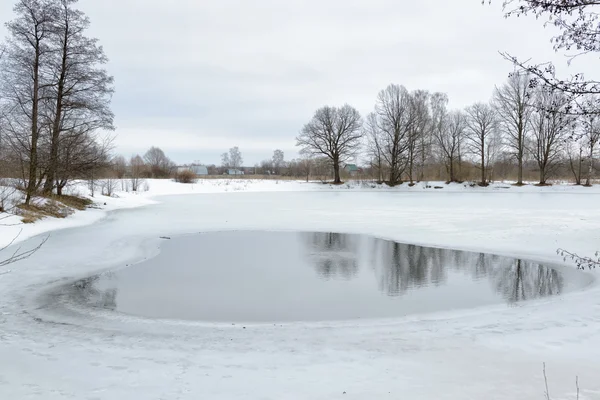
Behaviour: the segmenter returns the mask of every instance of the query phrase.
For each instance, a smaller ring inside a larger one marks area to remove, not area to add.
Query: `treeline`
[[[26,196],[25,203],[29,203],[33,195],[39,192],[50,195],[55,189],[59,195],[70,180],[92,176],[101,168],[108,164],[112,138],[101,133],[113,130],[113,114],[110,108],[110,103],[113,92],[113,79],[104,68],[107,58],[97,40],[86,35],[90,25],[89,19],[75,7],[77,0],[19,0],[14,7],[15,18],[6,24],[9,35],[0,48],[0,157],[3,176],[19,177]]]
[[[431,179],[432,172],[443,166],[446,181],[452,182],[464,180],[476,168],[479,184],[486,185],[493,179],[495,170],[514,170],[516,184],[523,184],[524,172],[535,170],[540,185],[547,184],[547,180],[569,171],[577,184],[590,184],[594,171],[594,160],[600,135],[600,120],[594,115],[573,115],[571,99],[559,91],[531,85],[531,77],[526,73],[514,72],[502,86],[495,88],[492,98],[489,102],[479,102],[463,109],[448,109],[448,95],[421,90],[409,91],[404,86],[392,84],[378,94],[374,110],[363,119],[357,110],[348,104],[338,107],[325,106],[316,111],[312,119],[303,128],[297,139],[297,144],[305,154],[315,157],[325,157],[332,169],[335,184],[341,182],[341,170],[347,161],[363,160],[377,180],[393,185],[406,181],[410,182]],[[584,100],[593,103],[596,98],[588,98]]]

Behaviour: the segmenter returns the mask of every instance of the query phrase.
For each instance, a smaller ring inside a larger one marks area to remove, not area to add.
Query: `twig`
[[[579,400],[580,396],[579,397],[580,391],[578,380],[578,376],[576,376],[576,380],[577,394],[576,400]]]
[[[544,361],[543,366],[543,373],[545,382],[545,386],[546,392],[545,390],[546,399],[549,400],[550,400],[548,385],[548,382],[546,372],[546,365]]]
[[[12,245],[18,238],[22,232],[22,228],[17,234],[8,244],[1,248],[0,247],[0,252],[6,249]]]
[[[569,258],[574,261],[579,269],[583,269],[587,266],[590,269],[595,268],[600,265],[600,252],[596,252],[595,255],[598,259],[594,259],[590,257],[584,257],[580,256],[576,253],[570,252],[561,248],[557,249],[557,254],[563,257],[564,262]]]
[[[0,266],[5,266],[18,261],[28,258],[39,250],[48,240],[51,235],[47,235],[35,248],[25,251],[19,252],[21,248],[20,246],[14,254],[10,257],[4,260],[0,261]],[[15,237],[11,243],[15,241],[17,237]]]

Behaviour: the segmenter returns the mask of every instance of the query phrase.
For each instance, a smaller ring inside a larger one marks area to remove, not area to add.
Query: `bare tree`
[[[55,19],[54,10],[50,0],[19,0],[13,9],[17,17],[7,24],[9,35],[2,70],[2,89],[4,101],[8,103],[3,107],[5,111],[4,118],[5,126],[10,132],[13,147],[18,147],[19,152],[26,152],[27,156],[21,163],[27,167],[26,205],[38,189],[38,143],[41,134],[40,111],[44,91],[48,89],[48,83],[46,78],[48,57],[52,50],[49,44]]]
[[[122,155],[116,155],[112,160],[111,165],[112,163],[112,168],[117,179],[123,179],[126,174],[127,170],[127,163],[125,159]]]
[[[566,148],[569,164],[569,168],[573,175],[576,185],[581,185],[582,181],[583,171],[583,164],[585,160],[584,152],[585,150],[585,145],[583,144],[581,139],[578,140],[572,137],[566,141],[567,150]]]
[[[305,152],[301,151],[300,154],[301,158],[298,162],[299,168],[300,166],[300,171],[306,178],[306,182],[309,182],[309,180],[312,168],[314,163],[312,154],[309,152]]]
[[[281,175],[281,171],[284,165],[284,152],[278,149],[274,151],[272,159],[272,164],[275,174],[280,175]]]
[[[506,143],[517,162],[517,185],[523,185],[523,163],[526,147],[527,136],[532,108],[529,103],[530,93],[532,89],[529,87],[530,77],[528,74],[520,72],[514,72],[510,76],[507,82],[500,87],[496,87],[494,94],[494,107],[495,107],[499,126],[506,138]]]
[[[411,93],[411,114],[413,122],[408,129],[407,168],[408,177],[411,184],[413,184],[416,170],[422,171],[424,167],[426,146],[427,141],[426,138],[431,120],[428,104],[430,97],[429,92],[422,90],[418,90]],[[417,175],[421,175],[420,171]]]
[[[466,139],[466,143],[470,150],[479,160],[478,164],[481,172],[481,185],[487,185],[487,168],[489,164],[490,152],[489,146],[495,138],[493,137],[496,130],[496,114],[492,107],[486,103],[477,103],[467,108],[466,111],[467,116],[466,121],[467,132]]]
[[[562,147],[567,133],[567,129],[571,128],[574,122],[574,118],[561,112],[569,104],[566,96],[558,92],[550,91],[542,87],[536,90],[533,104],[535,111],[531,117],[532,140],[531,152],[539,168],[539,185],[545,185],[549,175],[554,172],[560,161],[562,154]]]
[[[142,183],[142,178],[146,170],[146,166],[141,156],[136,155],[131,158],[130,163],[130,178],[132,186],[132,191],[137,192],[141,183]]]
[[[229,161],[230,167],[235,169],[239,169],[241,168],[243,164],[243,160],[242,155],[238,147],[236,146],[229,149]]]
[[[344,162],[355,155],[361,144],[362,133],[361,128],[361,118],[359,112],[354,108],[347,104],[339,108],[327,106],[323,107],[316,111],[311,121],[304,126],[300,134],[297,138],[297,146],[301,146],[304,151],[315,155],[319,154],[328,158],[332,165],[334,172],[334,183],[341,183],[340,174],[340,164]]]
[[[389,168],[389,184],[394,185],[400,182],[402,174],[406,168],[408,158],[406,153],[409,146],[409,138],[410,130],[414,122],[414,117],[411,112],[412,107],[410,94],[405,87],[399,85],[391,84],[384,90],[379,93],[376,106],[376,111],[378,118],[378,126],[382,132],[383,142],[383,150],[382,154]]]
[[[378,118],[376,113],[369,113],[367,116],[364,126],[364,135],[367,140],[367,154],[371,167],[377,170],[378,182],[383,182],[384,165],[383,146],[383,136],[378,124]]]
[[[231,165],[230,156],[229,158],[229,153],[223,153],[221,156],[221,164],[224,169],[229,168]]]
[[[46,117],[50,126],[50,152],[43,191],[47,194],[52,191],[56,177],[60,139],[62,132],[92,132],[98,129],[112,130],[114,116],[110,109],[110,103],[113,92],[113,78],[101,67],[109,61],[95,39],[91,39],[85,36],[90,24],[89,20],[83,12],[72,7],[79,0],[56,0],[52,2],[56,19],[52,27],[51,36],[53,49],[49,61],[50,74],[52,78],[49,88],[47,113]]]
[[[162,149],[153,146],[146,152],[143,158],[146,165],[150,173],[152,178],[165,178],[170,176],[173,171],[174,167],[174,163],[166,156]]]
[[[58,195],[62,195],[63,190],[68,183],[74,179],[84,179],[95,180],[99,171],[109,165],[109,155],[112,148],[112,137],[108,136],[103,138],[99,138],[97,133],[81,132],[75,131],[61,134],[59,146],[58,160],[56,174],[56,189]]]
[[[460,145],[464,137],[466,128],[466,117],[464,113],[460,111],[455,111],[444,116],[442,126],[433,130],[437,144],[447,172],[449,182],[453,182],[457,181],[456,174],[456,167],[458,160]]]
[[[599,140],[600,142],[600,117],[596,115],[588,115],[581,118],[583,131],[582,140],[587,152],[588,169],[587,173],[585,186],[591,186],[594,169],[594,162]]]

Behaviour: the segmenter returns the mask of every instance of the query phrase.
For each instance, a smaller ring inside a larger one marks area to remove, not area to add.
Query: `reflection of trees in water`
[[[349,279],[355,276],[358,270],[358,262],[356,258],[356,238],[350,235],[335,233],[308,233],[307,243],[310,248],[310,258],[319,274],[321,276],[327,279],[339,277]]]
[[[441,271],[433,271],[432,254],[427,252],[428,249],[419,246],[403,244],[394,242],[375,239],[373,245],[371,264],[374,267],[378,282],[379,289],[390,295],[397,295],[401,294],[411,287],[418,287],[430,283],[433,275],[438,282],[444,278],[440,274]]]
[[[560,294],[564,284],[562,276],[556,270],[534,262],[523,261],[495,255],[425,247],[372,238],[362,243],[359,236],[333,233],[315,233],[309,235],[308,243],[311,248],[311,259],[320,275],[326,278],[353,278],[359,270],[358,258],[365,260],[375,273],[380,291],[392,296],[398,296],[410,289],[425,286],[446,284],[450,271],[461,272],[475,280],[489,279],[494,289],[509,302],[514,302],[546,296]]]
[[[109,281],[115,276],[111,273],[107,273],[102,275],[98,275],[83,279],[74,283],[73,297],[80,302],[86,303],[96,307],[106,308],[112,310],[116,309],[116,304],[117,290],[115,287],[99,288],[101,282]]]
[[[510,303],[558,294],[562,291],[564,284],[563,277],[554,269],[546,267],[538,263],[519,260],[515,260],[505,259],[505,264],[500,268],[495,269],[491,277],[495,289]]]

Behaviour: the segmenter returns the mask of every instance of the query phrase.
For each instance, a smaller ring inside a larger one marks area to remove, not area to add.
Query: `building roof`
[[[197,175],[208,175],[208,170],[206,166],[200,165],[193,165],[189,168]]]
[[[345,169],[348,171],[357,171],[359,170],[356,164],[346,164],[344,168]]]

